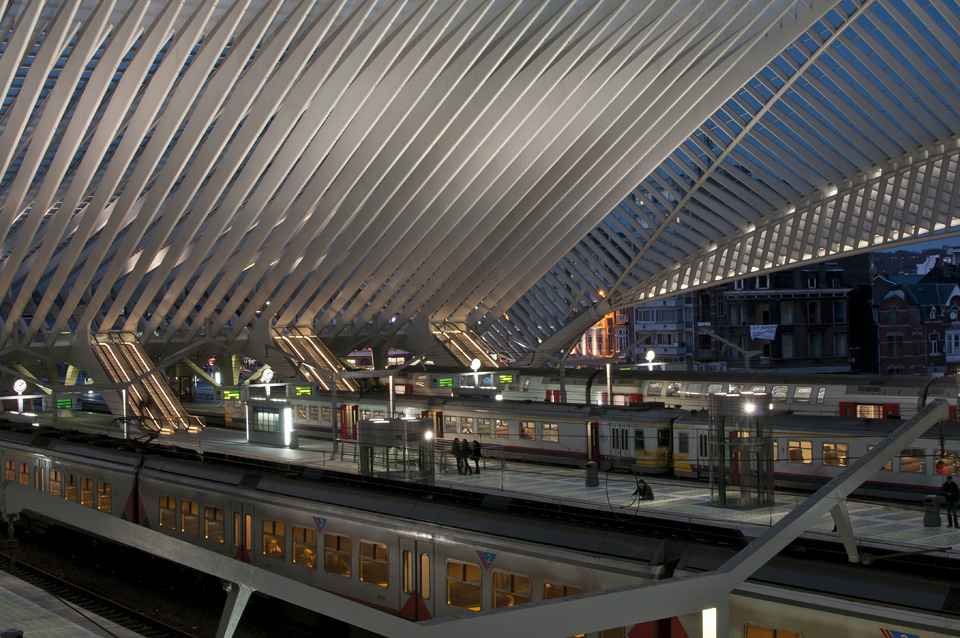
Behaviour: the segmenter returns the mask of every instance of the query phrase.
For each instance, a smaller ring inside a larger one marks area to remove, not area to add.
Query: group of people
[[[455,438],[452,444],[452,450],[456,460],[459,473],[471,475],[474,473],[480,474],[479,462],[481,455],[481,444],[476,439],[471,443],[465,439],[461,442],[459,438]],[[475,469],[470,466],[470,460],[474,460]]]

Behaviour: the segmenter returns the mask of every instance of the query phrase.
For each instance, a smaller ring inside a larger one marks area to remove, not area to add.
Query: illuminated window
[[[497,437],[509,437],[509,429],[508,420],[495,419],[494,435]]]
[[[324,534],[324,568],[325,572],[339,575],[347,578],[351,578],[351,549],[349,537],[336,534]]]
[[[660,396],[662,392],[663,383],[658,381],[656,382],[649,382],[647,388],[647,394],[650,396]]]
[[[958,463],[958,452],[947,450],[942,453],[939,449],[934,452],[935,464],[935,473],[942,474],[956,474],[960,473],[960,463]]]
[[[883,470],[892,471],[892,460],[889,460],[881,469]],[[868,446],[867,449],[868,451],[872,450],[874,446]]]
[[[359,562],[360,580],[386,589],[389,583],[388,558],[387,546],[384,544],[361,540],[359,544]]]
[[[415,585],[414,561],[413,552],[404,549],[402,557],[402,587],[403,593],[408,594],[412,593]],[[428,600],[431,596],[430,577],[430,555],[421,552],[419,560],[419,593],[424,600]]]
[[[823,451],[822,456],[824,465],[837,466],[846,466],[848,459],[848,444],[844,443],[823,443]]]
[[[111,485],[109,482],[97,481],[97,508],[102,511],[111,512],[112,510]]]
[[[474,434],[474,417],[462,417],[460,425],[460,432],[463,434]]]
[[[784,385],[774,385],[771,393],[772,399],[776,402],[783,402],[787,401],[788,391],[788,386]]]
[[[315,570],[317,565],[317,538],[315,529],[293,526],[293,562],[306,568]]]
[[[225,535],[224,510],[220,508],[210,507],[204,507],[204,534],[206,539],[212,541],[223,544]]]
[[[182,501],[180,510],[181,512],[181,531],[192,536],[199,536],[199,503],[187,501]]]
[[[296,415],[297,419],[303,420],[307,419],[308,409],[307,411],[307,406],[303,405],[297,405],[296,408]]]
[[[797,402],[809,403],[811,398],[813,389],[812,386],[799,386],[795,388],[793,400]]]
[[[175,497],[169,496],[159,496],[159,526],[171,529],[176,529],[176,501]]]
[[[92,508],[94,507],[94,483],[93,479],[87,478],[81,478],[80,485],[80,503],[85,506]]]
[[[262,550],[264,555],[279,559],[284,559],[285,555],[285,536],[284,523],[278,521],[262,520]]]
[[[901,451],[900,458],[900,466],[901,472],[920,473],[925,473],[925,450],[917,448],[908,448]]]
[[[455,416],[445,415],[444,418],[444,433],[457,433],[458,429],[458,424],[459,418]]]
[[[50,477],[49,488],[50,494],[58,497],[62,497],[62,485],[61,472],[58,470],[50,470]]]
[[[807,464],[812,463],[812,443],[809,441],[788,441],[788,462],[794,462],[805,463]]]
[[[542,423],[542,441],[559,442],[559,435],[558,424],[554,423]]]
[[[500,608],[529,603],[530,599],[530,579],[525,576],[504,572],[495,571],[493,575],[493,608]]]
[[[535,423],[531,421],[520,421],[520,438],[527,440],[535,440],[536,436],[536,432]]]
[[[13,459],[9,459],[5,461],[5,479],[7,480],[16,481],[16,463]]]
[[[76,481],[76,478],[74,474],[67,474],[65,478],[65,499],[77,502],[78,496]]]
[[[319,421],[319,410],[318,406],[309,406],[309,419],[312,421]]]
[[[491,435],[492,433],[491,419],[487,418],[478,418],[477,421],[478,430],[478,434],[483,435]]]
[[[470,563],[463,563],[451,560],[447,562],[446,588],[447,604],[456,607],[472,611],[480,611],[482,598],[481,591],[481,572],[478,565]]]
[[[543,596],[544,600],[549,600],[569,596],[582,594],[585,592],[582,588],[559,584],[556,584],[545,582]]]
[[[19,469],[19,475],[18,480],[20,484],[30,486],[30,470],[29,463],[25,462],[21,462]]]

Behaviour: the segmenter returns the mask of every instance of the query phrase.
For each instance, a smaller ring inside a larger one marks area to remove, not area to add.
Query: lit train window
[[[687,383],[686,396],[688,398],[699,398],[702,392],[703,383]]]
[[[206,539],[214,542],[223,543],[225,538],[224,510],[220,508],[210,507],[204,507],[204,533]]]
[[[472,611],[480,611],[482,594],[481,589],[481,572],[479,566],[472,563],[463,563],[451,560],[447,562],[446,590],[447,598],[447,604],[453,606]]]
[[[783,402],[787,401],[788,391],[788,385],[774,385],[771,392],[772,399],[777,402]]]
[[[719,393],[724,392],[725,384],[721,383],[712,383],[708,385],[707,390],[707,394],[710,395]]]
[[[520,421],[520,438],[527,440],[535,440],[536,436],[536,432],[535,423],[531,421]]]
[[[15,460],[9,459],[5,461],[5,480],[16,480],[16,464]]]
[[[93,508],[94,506],[94,483],[92,478],[81,478],[80,483],[80,503],[85,506]]]
[[[388,547],[384,544],[361,540],[359,544],[360,565],[359,563],[360,580],[387,589],[389,582]]]
[[[766,385],[750,385],[750,392],[762,394],[766,393]]]
[[[74,474],[67,474],[65,478],[65,499],[77,502],[77,497],[78,495],[76,483],[76,478]]]
[[[554,423],[542,423],[542,440],[546,442],[559,442],[559,433],[558,424]]]
[[[58,470],[51,470],[50,472],[49,491],[51,495],[62,497],[62,491],[61,472]]]
[[[296,415],[298,419],[303,420],[307,419],[308,409],[307,411],[307,406],[303,405],[297,405],[296,408]]]
[[[900,456],[900,468],[901,472],[919,473],[925,473],[925,450],[918,448],[908,448],[901,451]]]
[[[175,497],[169,496],[159,496],[159,510],[158,514],[160,526],[171,529],[176,529],[176,501]]]
[[[808,403],[812,395],[813,390],[813,386],[797,386],[794,391],[793,399],[795,402]]]
[[[822,457],[824,465],[837,466],[846,466],[848,459],[848,444],[844,443],[823,443]]]
[[[478,434],[483,435],[490,435],[492,432],[491,419],[487,418],[477,418],[477,426]]]
[[[371,417],[371,411],[367,409],[361,409],[360,412],[360,419],[369,420]]]
[[[30,486],[30,470],[29,463],[25,462],[21,462],[19,469],[19,483],[25,485]]]
[[[444,415],[444,433],[457,433],[458,423],[458,417],[448,415]]]
[[[809,464],[812,463],[812,443],[809,441],[788,441],[788,462],[797,462]]]
[[[328,424],[331,420],[331,411],[330,413],[331,408],[327,406],[328,407],[321,407],[321,421]]]
[[[108,482],[97,481],[97,509],[108,512],[112,512],[111,484]]]
[[[181,532],[194,536],[199,536],[199,503],[184,500],[181,503]]]
[[[729,389],[729,394],[738,395],[742,393],[743,389],[743,384],[730,384]]]
[[[412,593],[413,589],[414,572],[413,553],[407,549],[402,552],[402,581],[401,586],[403,594],[408,594]]]
[[[663,383],[659,381],[650,381],[647,386],[647,394],[650,396],[660,396],[662,392]]]
[[[461,417],[460,430],[462,434],[474,434],[474,421],[473,417]]]
[[[758,627],[748,624],[745,627],[744,638],[803,638],[803,634],[780,629],[770,629]]]
[[[882,470],[892,471],[892,460],[886,463],[881,469]],[[872,450],[874,446],[868,446],[867,449],[868,451]]]
[[[509,423],[507,420],[495,419],[494,434],[497,437],[509,437]]]
[[[549,600],[569,596],[582,594],[585,592],[582,588],[571,586],[544,582],[543,600]]]
[[[825,401],[826,387],[819,387],[817,393],[817,398],[816,402],[819,404],[823,404]]]
[[[342,535],[328,533],[324,535],[324,571],[330,573],[349,578],[351,577],[351,547],[349,537]]]
[[[678,453],[685,454],[689,453],[689,437],[688,433],[684,432],[678,432]]]
[[[856,415],[860,418],[883,418],[883,407],[879,404],[856,404]]]
[[[293,563],[309,569],[316,569],[317,561],[317,542],[316,529],[293,526]]]
[[[428,600],[431,596],[431,582],[430,559],[430,555],[425,553],[420,553],[420,591],[421,597]]]
[[[941,474],[956,474],[960,473],[960,464],[958,464],[958,452],[949,450],[942,452],[936,449],[934,456],[936,460],[935,468],[935,472]]]
[[[521,575],[495,571],[493,575],[493,608],[500,608],[529,603],[531,594],[529,578]]]
[[[285,555],[285,532],[284,523],[279,521],[265,520],[262,521],[262,551],[264,555],[279,559],[284,559]]]
[[[681,394],[682,382],[669,382],[667,385],[666,396],[670,397],[675,396],[680,396]]]
[[[319,411],[318,406],[309,406],[309,419],[313,421],[319,421]]]
[[[373,417],[376,418],[383,418],[386,416],[385,415],[384,411],[380,410],[376,410],[374,411],[373,412]]]

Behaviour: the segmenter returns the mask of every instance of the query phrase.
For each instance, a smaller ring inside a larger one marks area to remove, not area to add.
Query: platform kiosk
[[[434,459],[433,418],[393,418],[389,419],[359,420],[358,427],[359,471],[361,475],[396,480],[421,482],[432,480],[435,472]]]
[[[711,497],[713,505],[724,507],[757,507],[773,505],[775,500],[774,477],[775,442],[772,437],[772,416],[771,397],[765,393],[740,392],[712,394],[709,411],[710,429],[709,440]]]

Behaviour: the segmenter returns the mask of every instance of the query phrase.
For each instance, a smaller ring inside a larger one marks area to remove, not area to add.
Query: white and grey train
[[[14,481],[189,542],[411,620],[444,617],[598,591],[712,569],[732,553],[729,547],[676,536],[659,536],[620,524],[618,529],[596,522],[586,525],[483,507],[482,503],[461,504],[448,492],[429,501],[424,494],[405,495],[330,483],[305,471],[299,476],[241,466],[222,459],[215,461],[163,453],[146,446],[122,448],[102,440],[94,446],[46,430],[0,430],[0,453],[7,481]],[[803,560],[779,557],[730,595],[730,636],[771,638],[827,636],[841,638],[880,635],[905,635],[938,638],[960,634],[960,616],[954,584],[957,565],[943,559],[936,570],[900,562],[895,557],[868,565],[847,565],[845,552],[813,547]],[[653,636],[683,638],[699,635],[699,617],[686,616],[603,630],[592,637]]]

